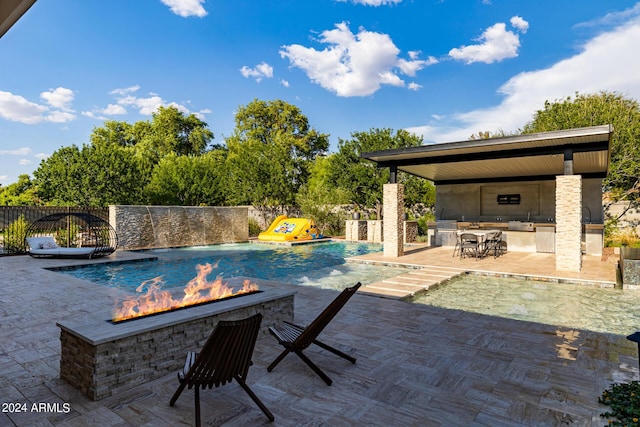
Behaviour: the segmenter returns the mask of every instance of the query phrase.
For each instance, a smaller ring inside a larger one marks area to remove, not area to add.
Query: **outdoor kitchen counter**
[[[471,228],[490,229],[509,230],[509,221],[498,222],[482,221],[456,221],[457,229],[467,229]],[[555,227],[556,224],[551,222],[533,222],[533,230],[517,230],[522,231],[534,232],[537,227]],[[441,222],[430,222],[427,224],[429,229],[440,229]],[[599,224],[587,224],[590,225],[596,226]],[[528,221],[521,221],[522,223],[526,223]],[[447,224],[453,222],[446,221]]]
[[[490,229],[503,231],[502,239],[507,242],[508,250],[520,252],[534,252],[543,251],[538,247],[539,235],[538,231],[555,230],[555,224],[547,222],[503,221],[442,221],[428,223],[429,235],[430,244],[434,246],[455,246],[457,239],[457,234],[458,230],[475,229],[485,230]],[[546,246],[550,245],[549,249],[543,250],[546,251],[554,252],[554,242],[553,240]]]

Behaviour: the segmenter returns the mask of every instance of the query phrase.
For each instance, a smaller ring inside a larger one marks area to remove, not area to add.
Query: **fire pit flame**
[[[214,281],[209,281],[207,277],[215,267],[208,263],[203,265],[196,265],[197,275],[187,283],[184,289],[184,297],[176,300],[168,290],[162,290],[163,280],[161,276],[145,281],[135,291],[139,293],[147,292],[141,295],[130,297],[122,302],[121,306],[115,308],[112,318],[112,322],[119,322],[134,318],[176,309],[239,295],[258,291],[258,285],[248,280],[244,280],[242,288],[235,292],[233,288],[224,283],[219,275]]]

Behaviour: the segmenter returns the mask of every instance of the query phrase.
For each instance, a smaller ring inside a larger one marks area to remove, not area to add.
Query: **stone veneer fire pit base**
[[[61,330],[61,348],[60,377],[65,380],[93,400],[99,400],[183,368],[186,351],[199,351],[219,320],[235,320],[248,317],[259,312],[263,315],[261,335],[267,334],[268,327],[285,320],[292,321],[294,310],[294,292],[278,289],[273,282],[251,279],[259,285],[261,292],[245,295],[238,297],[115,324],[109,323],[110,311],[99,318],[74,319],[57,323]],[[233,278],[228,283],[241,283],[246,278]]]

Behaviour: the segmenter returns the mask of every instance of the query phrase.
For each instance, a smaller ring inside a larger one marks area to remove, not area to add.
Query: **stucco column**
[[[582,226],[581,222],[582,212],[582,179],[580,175],[562,175],[556,177],[556,269],[567,271],[581,271],[581,244]]]
[[[401,257],[404,253],[404,244],[403,246],[404,234],[403,224],[404,218],[404,188],[402,184],[384,184],[383,189],[383,218],[384,222],[383,226],[384,254],[385,257]]]

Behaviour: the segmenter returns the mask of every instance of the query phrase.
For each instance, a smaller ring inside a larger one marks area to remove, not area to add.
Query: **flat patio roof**
[[[37,0],[2,0],[0,3],[0,37],[2,37],[22,16],[35,2]]]
[[[588,127],[486,139],[432,144],[422,146],[362,153],[361,157],[378,163],[378,167],[390,167],[420,177],[428,179],[437,184],[491,181],[507,181],[551,179],[558,175],[564,174],[565,160],[573,159],[573,173],[581,175],[586,178],[604,178],[608,171],[611,139],[613,132],[612,124]]]

